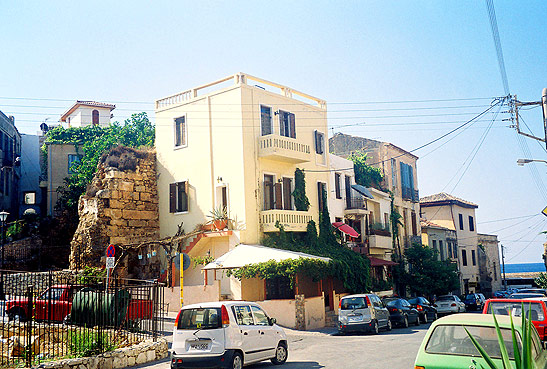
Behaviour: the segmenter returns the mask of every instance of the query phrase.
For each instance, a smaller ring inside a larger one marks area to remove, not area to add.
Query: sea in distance
[[[543,263],[518,263],[514,264],[505,264],[505,272],[508,273],[519,273],[540,272],[544,272],[546,271],[545,264]]]

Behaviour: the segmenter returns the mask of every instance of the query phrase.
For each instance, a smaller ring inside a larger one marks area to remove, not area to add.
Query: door
[[[268,317],[264,311],[260,307],[251,305],[251,309],[254,316],[255,324],[258,328],[259,339],[260,343],[260,349],[265,350],[259,353],[262,359],[272,358],[275,354],[275,350],[277,346],[277,333],[269,323]]]
[[[233,305],[233,311],[240,331],[242,344],[241,348],[244,353],[244,363],[246,364],[260,359],[263,354],[260,338],[259,327],[255,325],[254,319],[249,305]]]

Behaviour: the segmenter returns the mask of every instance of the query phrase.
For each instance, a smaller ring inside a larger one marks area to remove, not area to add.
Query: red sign
[[[106,256],[109,257],[114,257],[115,255],[115,249],[114,245],[111,244],[107,247],[106,252]]]

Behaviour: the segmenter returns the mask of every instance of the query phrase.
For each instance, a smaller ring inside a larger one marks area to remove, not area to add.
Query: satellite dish
[[[182,254],[183,258],[183,271],[188,269],[190,267],[191,261],[191,260],[188,254],[186,253],[184,253]]]

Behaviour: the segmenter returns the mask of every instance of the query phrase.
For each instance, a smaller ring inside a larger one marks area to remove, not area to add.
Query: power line
[[[537,214],[534,214],[522,216],[508,218],[493,220],[485,221],[481,222],[477,222],[477,224],[482,224],[500,222],[510,220],[520,219],[525,218],[529,218],[541,215],[536,213]]]
[[[504,60],[497,22],[493,1],[491,0],[486,0],[487,7],[491,30],[496,50],[497,58],[504,90],[506,96],[510,95],[510,91],[508,82]]]

